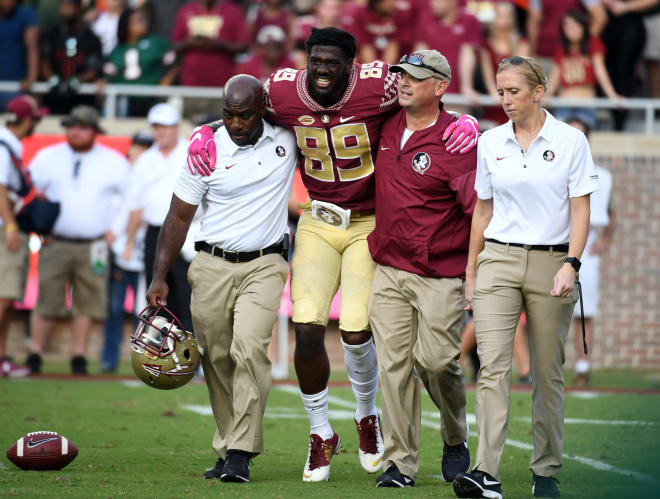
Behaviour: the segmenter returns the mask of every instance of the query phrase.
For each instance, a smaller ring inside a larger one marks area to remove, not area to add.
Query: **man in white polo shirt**
[[[225,87],[226,97],[223,112],[224,125],[214,134],[220,166],[209,176],[192,176],[186,167],[182,168],[167,216],[159,237],[152,283],[146,295],[152,306],[165,305],[168,292],[166,275],[180,250],[197,207],[201,204],[203,212],[201,228],[196,237],[197,254],[191,264],[188,275],[192,289],[191,311],[197,338],[204,351],[202,361],[217,429],[212,443],[219,461],[204,474],[204,478],[219,478],[224,481],[249,482],[249,459],[263,451],[263,415],[271,380],[267,351],[289,269],[286,258],[288,250],[287,208],[297,156],[296,142],[292,134],[283,128],[264,122],[263,90],[258,80],[245,74],[230,78]]]
[[[65,128],[67,141],[42,149],[31,163],[30,171],[36,188],[43,191],[47,198],[60,203],[60,213],[53,230],[53,235],[45,241],[40,253],[39,268],[39,291],[37,304],[31,318],[32,350],[26,364],[35,372],[40,372],[44,346],[56,319],[68,315],[65,305],[67,283],[73,287],[73,317],[72,370],[74,374],[85,375],[87,371],[86,353],[89,335],[94,322],[104,320],[107,312],[108,263],[109,249],[104,237],[110,229],[128,181],[129,167],[125,158],[114,150],[95,143],[96,136],[101,132],[98,112],[90,106],[77,106],[61,122]]]
[[[171,198],[181,167],[186,161],[188,141],[179,134],[181,115],[171,104],[160,103],[150,109],[147,119],[153,129],[154,145],[142,154],[135,163],[128,200],[131,211],[127,229],[128,237],[124,257],[128,260],[133,249],[135,234],[144,221],[147,226],[144,248],[144,258],[145,274],[147,285],[152,281],[157,239],[170,205]],[[169,299],[171,311],[180,319],[187,330],[193,330],[190,312],[190,298],[191,290],[187,278],[189,262],[179,253],[166,277],[170,292]]]

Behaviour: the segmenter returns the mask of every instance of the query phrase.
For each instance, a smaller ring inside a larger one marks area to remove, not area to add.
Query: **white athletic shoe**
[[[331,438],[324,440],[317,434],[311,434],[309,444],[308,456],[303,473],[303,481],[308,482],[315,482],[328,481],[330,474],[330,463],[332,456],[338,454],[341,444],[340,436],[335,432]]]
[[[359,452],[360,464],[367,473],[374,473],[378,471],[382,468],[382,460],[384,452],[384,447],[379,418],[377,415],[371,415],[364,418],[359,422],[355,421],[359,438]]]

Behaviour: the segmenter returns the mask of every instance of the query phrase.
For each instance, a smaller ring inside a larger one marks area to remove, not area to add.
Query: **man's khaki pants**
[[[534,448],[529,469],[541,476],[556,476],[561,466],[564,407],[564,384],[562,370],[564,359],[564,346],[578,292],[576,287],[572,296],[567,298],[553,297],[550,293],[554,285],[554,277],[562,265],[566,252],[530,250],[486,241],[485,248],[478,257],[475,289],[473,299],[475,329],[481,368],[479,372],[476,395],[476,414],[479,438],[475,468],[488,473],[499,480],[499,468],[506,437],[509,414],[513,342],[516,326],[523,308],[526,312],[533,386],[532,425]]]
[[[196,336],[204,351],[202,363],[217,428],[213,441],[214,450],[218,456],[224,458],[228,449],[240,450],[256,454],[263,452],[263,432],[262,421],[271,381],[271,365],[267,352],[289,268],[287,262],[278,254],[270,254],[245,263],[231,263],[205,252],[198,252],[190,265],[188,276],[192,288],[191,311]]]
[[[441,436],[448,445],[456,445],[467,440],[466,404],[462,370],[458,362],[460,354],[460,330],[463,313],[463,279],[425,277],[390,267],[377,265],[368,306],[369,316],[377,352],[382,396],[382,415],[381,424],[384,440],[383,470],[395,463],[401,473],[414,479],[419,469],[419,443],[421,420],[420,384],[413,377],[413,367],[423,382],[432,399],[440,411],[442,425]]]

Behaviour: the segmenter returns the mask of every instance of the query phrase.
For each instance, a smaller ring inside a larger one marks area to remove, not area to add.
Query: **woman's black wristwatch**
[[[576,257],[567,257],[564,259],[564,263],[570,263],[573,268],[574,268],[576,272],[579,272],[579,270],[581,266],[581,261]]]

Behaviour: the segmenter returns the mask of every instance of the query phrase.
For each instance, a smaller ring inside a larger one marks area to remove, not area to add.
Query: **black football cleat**
[[[502,499],[502,490],[501,483],[490,475],[475,468],[471,473],[459,474],[453,482],[454,491],[457,497],[466,498],[481,498]]]
[[[533,471],[533,479],[532,492],[534,497],[551,498],[559,498],[560,494],[557,485],[560,482],[554,477],[547,477],[536,475]]]
[[[396,465],[392,464],[386,471],[377,478],[377,487],[386,487],[401,488],[414,486],[414,480],[399,471]]]
[[[71,364],[72,374],[76,376],[84,376],[88,375],[87,366],[87,361],[85,357],[80,355],[75,355],[71,360]]]
[[[42,359],[40,355],[36,353],[30,353],[27,358],[25,363],[27,367],[31,369],[31,374],[37,374],[41,373]]]
[[[226,460],[222,471],[221,478],[222,482],[231,482],[242,483],[249,482],[249,462],[251,455],[249,452],[238,450],[228,450]]]
[[[213,468],[207,469],[201,478],[208,479],[221,479],[222,472],[225,462],[224,458],[219,458]]]
[[[457,475],[461,473],[467,473],[470,467],[471,462],[469,450],[467,446],[467,441],[456,445],[451,446],[444,442],[442,462],[442,477],[447,482],[453,482]]]

